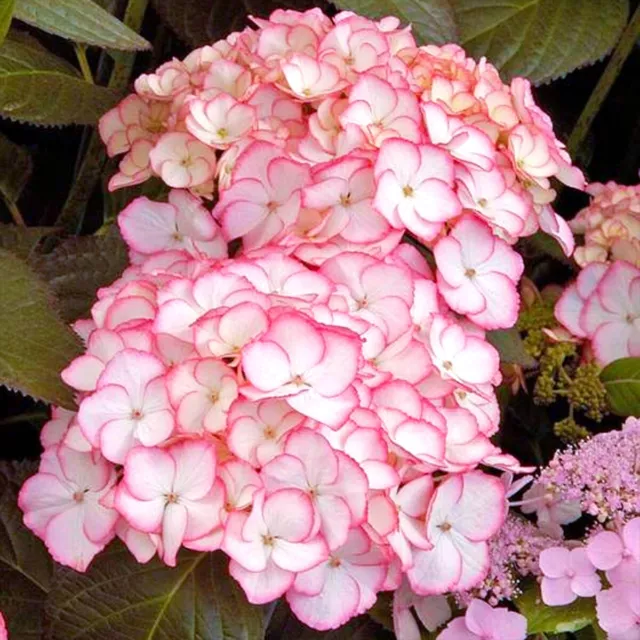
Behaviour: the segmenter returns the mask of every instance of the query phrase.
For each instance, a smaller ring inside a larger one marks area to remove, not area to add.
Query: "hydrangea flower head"
[[[156,555],[172,567],[182,546],[204,552],[220,549],[230,557],[229,571],[252,603],[263,604],[284,596],[299,620],[319,630],[333,629],[370,609],[381,591],[398,590],[397,612],[412,631],[410,606],[434,629],[449,618],[443,594],[481,589],[491,567],[491,543],[508,514],[505,485],[490,469],[521,470],[517,462],[490,441],[501,421],[495,389],[502,381],[498,351],[486,340],[485,329],[510,328],[516,321],[523,264],[513,245],[540,228],[557,237],[570,255],[572,234],[552,208],[551,177],[581,189],[583,180],[532,97],[526,79],[504,84],[488,61],[474,62],[456,45],[420,47],[394,17],[373,21],[343,11],[332,18],[315,9],[305,12],[279,10],[240,33],[165,64],[135,81],[135,92],[102,118],[99,128],[110,155],[123,155],[110,189],[141,183],[153,175],[171,187],[166,203],[137,198],[119,216],[118,223],[132,262],[119,279],[99,291],[89,319],[77,325],[87,349],[62,375],[77,392],[78,414],[58,411],[42,433],[45,450],[39,472],[24,485],[20,499],[27,525],[45,541],[55,558],[80,571],[116,535],[141,563]],[[464,619],[454,621],[440,637],[490,637],[518,640],[526,634],[522,617],[473,600]],[[435,268],[402,239],[408,235],[435,253]],[[605,299],[598,316],[619,324],[620,309]],[[60,536],[60,523],[73,518],[73,537]]]

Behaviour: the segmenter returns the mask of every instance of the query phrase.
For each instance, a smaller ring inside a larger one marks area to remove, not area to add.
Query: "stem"
[[[638,5],[630,21],[624,31],[607,65],[576,123],[567,144],[567,148],[570,155],[574,156],[580,148],[595,118],[640,35],[640,5]]]
[[[94,84],[94,81],[91,69],[86,56],[86,46],[78,43],[74,43],[74,47],[81,71],[84,78],[89,84]]]
[[[115,65],[108,83],[109,88],[123,89],[127,86],[131,73],[135,59],[135,53],[127,52],[114,52],[113,57]],[[122,20],[125,25],[137,32],[140,30],[148,4],[148,0],[129,0]]]
[[[8,417],[0,420],[0,425],[2,427],[14,424],[18,424],[22,422],[39,421],[45,421],[49,418],[48,414],[40,411],[34,412],[28,412]]]
[[[9,198],[5,197],[4,199],[6,206],[10,213],[16,225],[22,226],[26,226],[24,219],[18,207],[14,201]]]
[[[57,224],[73,234],[79,233],[82,227],[88,203],[102,172],[106,159],[103,143],[94,128],[89,137],[83,154],[81,149],[79,154],[82,158],[72,186],[62,210],[57,220]],[[124,92],[128,84],[135,59],[135,52],[112,52],[114,64],[108,83],[109,87],[117,91]],[[149,0],[129,0],[123,19],[123,23],[135,31],[139,31]]]

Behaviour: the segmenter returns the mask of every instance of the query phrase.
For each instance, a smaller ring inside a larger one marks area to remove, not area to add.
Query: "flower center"
[[[216,133],[220,139],[224,139],[228,136],[228,132],[226,128],[219,128]]]
[[[348,193],[340,196],[340,204],[345,207],[349,206],[351,203],[351,195],[352,194]]]
[[[141,420],[143,416],[142,411],[138,409],[134,409],[131,413],[131,419],[137,421]]]
[[[88,490],[84,489],[86,490],[80,491],[76,491],[73,495],[73,500],[77,503],[81,503],[84,501],[84,497]]]
[[[405,185],[402,190],[405,197],[413,197],[414,193],[414,189],[409,185]]]
[[[165,494],[165,497],[166,505],[172,504],[176,504],[178,501],[178,495],[172,492],[171,493]]]
[[[341,564],[341,559],[333,556],[330,558],[328,563],[330,568],[338,568]]]
[[[488,201],[484,198],[480,198],[477,202],[478,206],[482,208],[486,207],[488,203]]]
[[[266,546],[272,547],[274,545],[275,541],[275,540],[274,536],[267,534],[263,534],[262,537],[263,545]]]
[[[442,364],[443,368],[448,371],[449,370],[451,370],[453,366],[451,361],[444,361]]]
[[[447,532],[452,529],[452,525],[446,521],[439,525],[437,525],[440,530],[446,533]]]
[[[268,440],[275,440],[276,434],[275,428],[271,426],[265,426],[263,433],[264,438]]]
[[[475,269],[471,268],[467,268],[465,271],[465,276],[470,279],[474,277],[476,274],[476,273]]]

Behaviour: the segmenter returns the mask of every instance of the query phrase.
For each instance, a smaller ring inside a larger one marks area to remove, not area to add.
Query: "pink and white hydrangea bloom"
[[[58,562],[84,572],[95,555],[103,549],[115,535],[114,530],[118,515],[114,509],[103,506],[102,500],[115,486],[117,475],[114,467],[96,452],[79,452],[62,445],[49,447],[42,456],[38,473],[27,480],[21,489],[18,501],[23,512],[25,525],[44,541],[50,554]]]
[[[211,179],[214,174],[216,166],[216,155],[212,149],[188,133],[181,133],[177,132],[164,134],[149,154],[152,169],[158,175],[171,187],[180,189],[199,186]]]
[[[183,190],[171,190],[168,203],[154,202],[145,197],[137,198],[121,212],[118,218],[119,227],[123,237],[132,248],[133,253],[132,257],[152,255],[161,252],[175,250],[184,250],[194,256],[203,255],[213,258],[227,258],[227,249],[219,228],[212,216],[202,205],[200,200]]]
[[[338,451],[334,451],[324,437],[308,429],[301,428],[292,432],[288,437],[282,454],[274,458],[262,468],[261,476],[268,491],[273,491],[284,488],[294,487],[308,493],[316,510],[321,532],[330,549],[334,549],[344,544],[350,530],[364,521],[366,511],[368,482],[365,474],[351,458]]]
[[[234,511],[227,518],[222,548],[232,559],[229,567],[230,573],[242,586],[250,602],[257,604],[271,601],[283,595],[293,584],[297,573],[304,572],[318,565],[329,557],[329,550],[324,540],[318,533],[318,523],[311,498],[299,489],[289,488],[276,491],[268,495],[263,489],[254,494],[251,513]]]
[[[188,360],[176,367],[167,375],[166,382],[171,403],[175,410],[178,429],[188,433],[201,433],[202,431],[214,433],[224,430],[227,425],[227,414],[231,405],[238,395],[238,387],[235,372],[218,359],[205,358]]]
[[[301,190],[309,181],[309,168],[292,160],[279,148],[265,142],[256,142],[243,151],[235,164],[232,185],[222,193],[214,212],[220,221],[227,240],[242,237],[248,249],[262,247],[277,238],[296,221],[301,205]]]
[[[324,327],[303,316],[289,312],[279,315],[273,320],[269,329],[261,338],[247,345],[243,351],[243,366],[248,382],[253,386],[243,388],[242,393],[254,399],[268,397],[285,397],[292,408],[314,419],[318,419],[332,426],[340,426],[355,406],[355,394],[350,387],[356,376],[360,354],[360,343],[356,335],[349,331]]]
[[[443,228],[445,222],[461,214],[461,205],[452,188],[454,183],[454,168],[453,161],[446,152],[432,145],[417,145],[405,140],[394,138],[385,142],[382,146],[375,165],[376,188],[374,206],[389,222],[395,228],[406,228],[423,240],[430,241],[437,237]]]
[[[98,381],[96,392],[82,402],[78,415],[78,420],[83,433],[92,446],[99,448],[107,459],[116,463],[123,463],[128,452],[134,445],[154,446],[167,439],[174,429],[175,419],[170,404],[164,378],[165,368],[159,359],[150,354],[131,349],[126,349],[116,355],[108,364]]]
[[[469,473],[451,476],[436,488],[426,516],[427,528],[427,537],[433,546],[430,550],[414,549],[414,564],[406,573],[412,588],[419,595],[441,594],[454,589],[462,590],[471,588],[480,581],[488,568],[489,558],[487,540],[497,532],[503,521],[506,508],[503,486],[499,479],[474,471]]]
[[[213,446],[204,442],[186,440],[166,449],[137,447],[130,451],[125,461],[123,481],[118,485],[114,503],[117,510],[139,531],[162,535],[162,560],[170,566],[175,566],[177,553],[182,543],[204,537],[221,524],[221,513],[224,503],[224,494],[214,490],[216,471],[216,458]]]
[[[494,236],[486,225],[474,217],[468,216],[459,220],[449,234],[438,241],[434,248],[434,254],[437,266],[438,290],[450,307],[458,313],[463,314],[478,325],[486,329],[508,328],[516,324],[519,308],[519,297],[516,286],[522,276],[524,265],[522,258],[504,241]]]
[[[337,628],[353,617],[365,612],[372,607],[387,575],[388,558],[382,551],[361,528],[352,528],[343,544],[331,551],[328,559],[310,570],[297,574],[293,585],[286,593],[287,602],[296,616],[311,627],[320,630],[327,630]]]
[[[555,311],[556,317],[573,335],[589,340],[598,363],[603,366],[617,359],[628,357],[636,357],[640,355],[640,269],[625,261],[617,261],[609,265],[598,263],[589,264],[580,274],[576,282],[568,287],[558,301]]]

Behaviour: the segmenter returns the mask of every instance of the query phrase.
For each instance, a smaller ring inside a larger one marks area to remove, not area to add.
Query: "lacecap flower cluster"
[[[78,394],[78,413],[57,409],[42,433],[43,454],[39,473],[27,481],[19,497],[27,525],[44,540],[54,559],[84,572],[94,556],[117,535],[141,563],[157,555],[173,566],[180,547],[206,551],[221,549],[230,557],[229,571],[254,604],[285,596],[296,616],[315,629],[334,628],[372,607],[379,591],[405,589],[415,597],[469,590],[483,581],[490,566],[489,541],[501,527],[507,512],[506,487],[488,468],[520,470],[517,461],[490,442],[500,423],[495,388],[501,381],[498,352],[485,339],[485,330],[512,327],[517,319],[523,261],[512,245],[540,228],[555,235],[569,254],[574,246],[571,231],[552,209],[551,177],[580,188],[584,183],[522,78],[505,85],[489,62],[470,60],[457,45],[417,47],[411,33],[391,17],[377,23],[346,12],[331,19],[314,9],[307,12],[275,11],[271,18],[137,79],[135,92],[101,120],[100,131],[111,155],[125,154],[110,188],[140,183],[155,174],[171,188],[167,203],[138,198],[119,215],[118,225],[130,249],[131,265],[117,282],[99,291],[89,319],[75,323],[87,350],[61,373]],[[480,606],[469,607],[465,625],[470,635],[492,627],[518,639],[525,633],[522,616]],[[402,238],[408,238],[433,250],[434,266]],[[227,245],[237,239],[242,243],[230,259]]]

